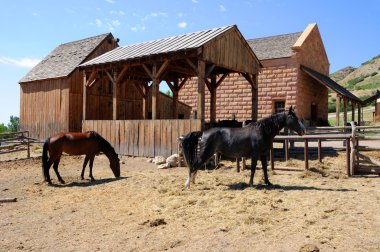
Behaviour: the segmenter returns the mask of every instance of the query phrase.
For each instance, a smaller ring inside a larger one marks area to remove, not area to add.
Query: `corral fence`
[[[346,165],[347,175],[350,176],[358,174],[380,174],[380,161],[363,154],[363,152],[372,151],[380,151],[380,146],[375,144],[378,147],[371,147],[360,145],[361,141],[380,141],[380,126],[358,126],[353,122],[351,122],[351,126],[335,127],[315,127],[307,129],[307,135],[302,136],[294,135],[279,135],[275,137],[274,142],[279,141],[284,143],[284,157],[286,161],[289,160],[289,142],[294,141],[300,141],[304,142],[304,151],[303,149],[305,169],[309,169],[309,142],[317,142],[317,149],[318,161],[322,162],[323,155],[322,150],[322,143],[328,141],[343,141],[343,145],[346,153]],[[270,165],[272,170],[275,169],[274,164],[274,149],[272,145],[270,153]]]
[[[178,141],[179,137],[193,131],[201,130],[201,120],[199,119],[186,120],[176,119],[169,119],[167,120],[84,120],[82,130],[84,131],[95,130],[111,143],[117,153],[122,155],[150,157],[161,156],[167,157],[171,155],[179,152]]]
[[[27,158],[30,158],[30,146],[32,142],[32,141],[29,137],[29,131],[21,131],[17,132],[14,132],[0,133],[0,155],[10,153],[23,151],[27,151]]]

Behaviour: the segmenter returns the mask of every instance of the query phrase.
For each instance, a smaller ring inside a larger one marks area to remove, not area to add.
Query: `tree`
[[[15,116],[10,116],[10,121],[7,126],[8,130],[8,131],[13,132],[14,132],[18,131],[19,127],[19,117]]]
[[[0,126],[0,133],[7,132],[8,130],[8,128],[3,124],[5,123],[1,123]]]

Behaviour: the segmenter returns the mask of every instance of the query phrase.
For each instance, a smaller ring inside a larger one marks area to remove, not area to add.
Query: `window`
[[[274,101],[274,113],[276,113],[283,112],[285,109],[285,101],[281,100],[283,101]]]

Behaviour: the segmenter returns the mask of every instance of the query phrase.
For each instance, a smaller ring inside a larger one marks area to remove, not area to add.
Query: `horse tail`
[[[190,170],[192,170],[194,165],[198,158],[198,145],[199,139],[202,135],[202,131],[196,131],[188,134],[183,138],[182,143],[182,147],[185,160]]]
[[[42,173],[46,182],[47,176],[48,168],[47,170],[48,162],[48,149],[50,138],[47,138],[43,145],[42,162]]]

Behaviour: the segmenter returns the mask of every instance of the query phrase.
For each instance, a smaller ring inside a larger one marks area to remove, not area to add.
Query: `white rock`
[[[159,169],[163,169],[168,168],[171,166],[167,163],[165,163],[160,165],[156,168]]]
[[[166,159],[162,156],[156,156],[153,161],[156,165],[158,165],[166,163]]]
[[[166,163],[170,166],[168,167],[174,167],[178,166],[178,160],[179,156],[178,154],[174,154],[170,156],[166,159]]]

